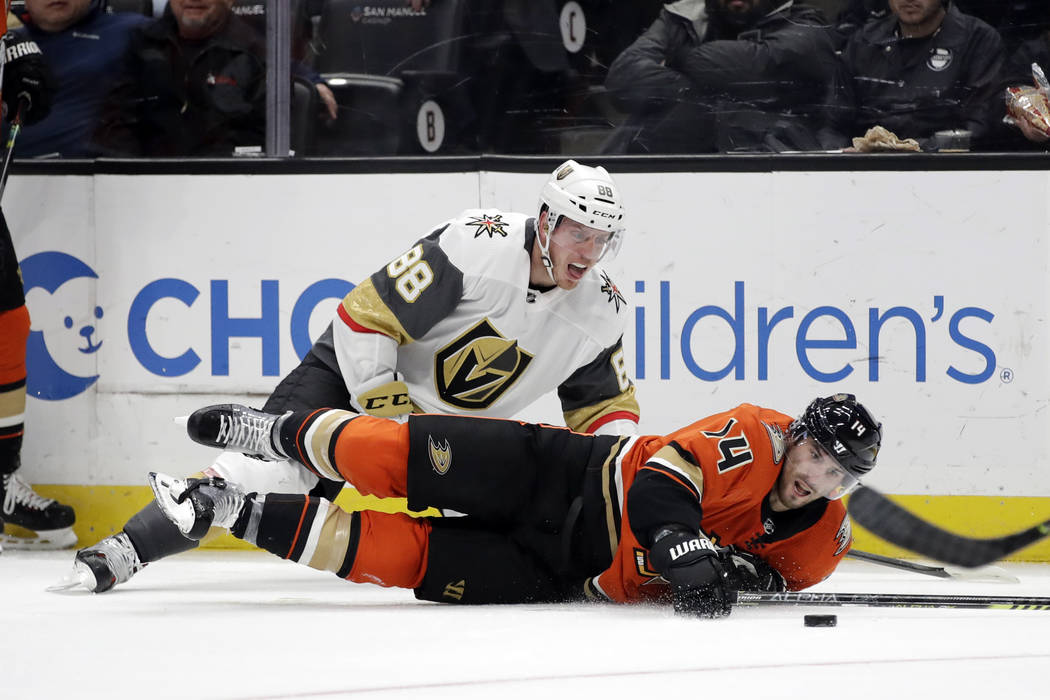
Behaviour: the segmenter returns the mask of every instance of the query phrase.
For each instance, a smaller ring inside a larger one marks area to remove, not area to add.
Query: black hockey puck
[[[835,627],[837,624],[837,615],[804,615],[804,625],[807,627]]]

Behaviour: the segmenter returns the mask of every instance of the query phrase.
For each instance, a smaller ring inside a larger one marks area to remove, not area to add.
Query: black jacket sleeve
[[[826,85],[834,74],[836,63],[832,38],[825,27],[787,22],[767,30],[759,29],[743,33],[735,40],[708,41],[696,47],[682,48],[673,62],[691,81],[695,90],[702,95],[730,93],[744,99],[752,97],[759,102],[767,101],[772,93],[788,97],[798,83]]]
[[[980,139],[992,130],[994,115],[999,111],[993,107],[993,100],[997,95],[1005,56],[1002,42],[997,32],[987,25],[978,24],[967,53],[969,61],[966,81],[970,89],[966,99],[965,109],[967,121],[967,129],[971,131],[975,139]]]
[[[668,107],[679,101],[691,86],[687,77],[670,66],[670,59],[682,45],[695,43],[689,37],[687,27],[663,9],[660,15],[647,31],[617,57],[609,69],[605,84],[613,105],[624,112],[635,113]]]

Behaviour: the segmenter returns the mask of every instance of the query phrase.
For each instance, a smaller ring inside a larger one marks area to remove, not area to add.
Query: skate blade
[[[183,534],[187,534],[192,528],[194,518],[192,505],[185,503],[181,504],[177,502],[179,495],[186,490],[186,483],[166,474],[149,471],[147,479],[155,498],[155,502],[162,512]]]
[[[47,592],[62,593],[73,592],[79,589],[85,592],[93,592],[96,585],[94,578],[90,571],[74,565],[74,569],[60,579],[55,583],[46,588]]]
[[[54,550],[71,548],[77,544],[77,536],[71,527],[47,531],[37,531],[30,536],[20,537],[4,532],[0,532],[0,543],[12,550]]]

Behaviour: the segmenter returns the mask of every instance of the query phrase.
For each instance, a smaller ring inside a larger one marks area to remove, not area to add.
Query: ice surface
[[[670,698],[676,700],[821,699],[1050,699],[1050,611],[778,607],[740,608],[729,618],[711,621],[678,618],[666,609],[648,607],[531,605],[465,608],[417,602],[408,591],[351,584],[260,552],[194,552],[152,565],[128,583],[104,595],[46,593],[71,565],[73,552],[6,552],[0,558],[0,699],[118,699],[408,698]],[[848,560],[833,577],[814,590],[875,592],[1050,596],[1050,565],[1002,565],[1021,580],[1014,584],[948,581]],[[804,613],[836,613],[836,628],[804,628]]]

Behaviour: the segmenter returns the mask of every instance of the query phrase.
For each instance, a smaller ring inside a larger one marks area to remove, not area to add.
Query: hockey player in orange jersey
[[[77,537],[72,528],[76,517],[73,508],[41,495],[24,479],[20,469],[26,399],[26,370],[27,342],[31,327],[20,268],[11,233],[4,215],[0,211],[0,541],[13,548],[38,549],[64,548],[75,544]],[[35,124],[50,113],[55,82],[37,42],[6,33],[6,13],[0,13],[0,75],[2,79],[2,112],[9,126],[5,157],[11,157],[18,132],[10,123]],[[0,193],[4,188],[8,161],[4,158],[3,172],[0,176]]]
[[[536,214],[470,209],[441,224],[348,292],[328,329],[322,333],[301,363],[281,380],[263,406],[264,412],[281,413],[324,406],[400,420],[411,413],[453,413],[502,418],[514,417],[545,395],[557,393],[566,426],[582,432],[615,435],[636,434],[639,415],[634,386],[627,370],[622,338],[630,311],[624,296],[600,263],[613,258],[625,235],[623,202],[619,188],[605,169],[568,160],[553,171],[541,191]],[[148,564],[196,547],[198,542],[185,538],[151,502],[128,520],[121,531],[77,552],[71,573],[56,587],[105,592],[128,581]],[[344,480],[320,480],[296,463],[283,459],[264,465],[235,452],[223,452],[197,476],[223,477],[241,483],[250,490],[310,493],[335,499]]]
[[[422,518],[369,511],[347,513],[325,500],[301,495],[248,494],[222,479],[179,480],[160,474],[149,475],[160,508],[188,537],[201,537],[210,526],[229,527],[233,534],[278,555],[359,582],[412,588],[419,599],[457,603],[547,602],[592,599],[620,602],[671,601],[679,612],[713,617],[730,613],[733,590],[800,590],[829,576],[851,546],[850,522],[841,500],[874,465],[881,441],[881,425],[851,394],[838,394],[813,400],[798,418],[749,404],[707,417],[666,436],[598,436],[514,421],[439,415],[412,416],[407,423],[327,409],[276,416],[229,404],[202,408],[191,416],[187,429],[197,442],[242,450],[270,459],[291,457],[324,478],[348,480],[360,491],[382,497],[407,497],[410,509],[441,508],[467,514],[457,518]]]

